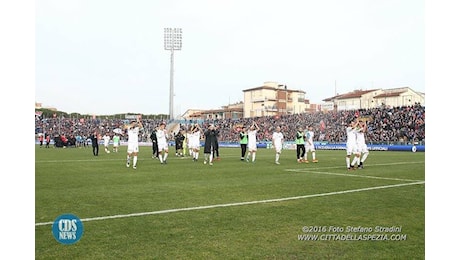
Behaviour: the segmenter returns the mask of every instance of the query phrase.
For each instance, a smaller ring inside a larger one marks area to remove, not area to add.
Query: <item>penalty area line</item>
[[[425,183],[423,180],[418,182],[397,184],[356,189],[340,191],[307,195],[274,199],[261,200],[255,201],[242,202],[223,204],[217,204],[213,205],[184,208],[171,209],[149,212],[136,213],[119,215],[107,216],[100,217],[84,218],[80,220],[83,222],[87,222],[92,221],[112,219],[134,217],[163,214],[179,212],[199,210],[218,208],[230,207],[248,205],[279,202],[309,198],[329,196],[343,194],[375,190],[393,188],[415,185],[421,185]],[[35,226],[52,225],[54,222],[43,222],[41,223],[36,223]]]

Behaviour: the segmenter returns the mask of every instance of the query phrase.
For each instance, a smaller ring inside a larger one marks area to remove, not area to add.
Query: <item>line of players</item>
[[[176,156],[184,157],[184,150],[188,149],[189,154],[194,162],[197,162],[199,158],[201,145],[200,140],[203,134],[205,138],[204,151],[205,156],[204,160],[204,164],[213,165],[213,161],[220,160],[219,155],[218,138],[219,132],[214,125],[210,124],[205,131],[197,124],[190,126],[189,131],[185,132],[185,130],[180,130],[175,137],[176,149]],[[167,164],[167,159],[169,152],[167,140],[169,139],[169,135],[165,128],[165,124],[161,122],[160,127],[151,132],[150,138],[152,141],[152,150],[153,154],[151,158],[155,158],[159,159],[161,164]]]
[[[206,130],[201,129],[200,125],[196,124],[191,127],[187,133],[181,133],[182,138],[176,139],[176,152],[179,151],[177,155],[181,156],[184,147],[188,147],[190,155],[195,162],[198,161],[200,150],[200,138],[203,134],[205,139],[204,146],[204,164],[213,165],[213,160],[219,160],[218,137],[219,132],[212,123]],[[247,131],[244,126],[237,130],[239,132],[241,152],[241,161],[243,161],[255,163],[257,151],[257,134],[260,128],[254,121]],[[297,154],[298,162],[302,162],[309,163],[306,159],[308,153],[311,152],[312,156],[312,162],[317,163],[316,155],[313,141],[314,133],[311,125],[305,133],[300,127],[296,138],[297,150]],[[153,143],[153,158],[159,158],[161,163],[165,163],[165,156],[167,156],[168,150],[167,146],[162,148],[159,143],[164,141],[158,140],[159,136],[169,138],[165,128],[161,127],[153,132],[150,137]],[[272,136],[272,143],[275,150],[275,164],[280,164],[279,159],[283,148],[284,136],[281,132],[281,128],[277,126]]]
[[[204,137],[204,159],[203,163],[212,166],[214,161],[220,160],[218,139],[219,131],[213,124],[210,124],[207,129],[203,130],[198,124],[193,124],[187,132],[183,130],[179,131],[182,138],[176,138],[176,156],[183,156],[183,151],[187,149],[194,162],[197,162],[199,158],[201,145],[200,141],[202,134]],[[167,159],[169,152],[167,140],[169,135],[165,128],[165,124],[161,122],[160,126],[151,133],[150,138],[152,141],[152,158],[158,158],[161,164],[167,164]],[[249,163],[250,157],[253,163],[255,162],[257,149],[257,133],[260,129],[256,123],[253,123],[247,133],[245,132],[245,128],[243,127],[240,132],[242,155],[241,161],[245,160]],[[277,158],[275,163],[279,164],[279,155],[282,151],[277,151]]]
[[[347,136],[346,151],[346,160],[347,170],[354,170],[356,165],[358,169],[363,169],[363,164],[369,155],[369,151],[365,141],[365,134],[367,130],[367,125],[365,121],[357,119],[350,121],[346,129]],[[213,161],[218,158],[218,142],[217,140],[219,132],[212,123],[204,132],[197,123],[190,128],[189,132],[184,135],[184,144],[188,149],[193,161],[197,163],[200,152],[200,139],[203,133],[205,137],[204,154],[204,164],[213,165]],[[255,162],[257,149],[256,140],[257,133],[260,129],[256,123],[253,123],[247,132],[244,126],[239,133],[241,149],[241,160]],[[305,133],[301,127],[299,128],[296,135],[297,161],[308,163],[307,154],[311,151],[312,158],[312,162],[318,162],[313,141],[314,133],[311,125]],[[137,156],[139,151],[138,140],[139,133],[143,128],[141,121],[138,119],[123,127],[128,132],[128,140],[127,159],[126,166],[130,168],[131,158],[133,159],[133,168],[136,169],[137,165]],[[165,128],[166,124],[163,122],[154,130],[150,136],[153,142],[153,149],[154,157],[156,152],[161,164],[167,164],[167,160],[169,153],[168,141],[169,135]],[[283,134],[280,131],[280,127],[276,127],[272,140],[275,150],[275,163],[280,165],[279,160],[284,140]],[[106,152],[109,152],[108,147],[108,141],[111,138],[104,138],[104,144]],[[116,146],[118,150],[118,141]],[[353,160],[350,159],[353,154]],[[217,151],[217,158],[213,158],[216,156]]]

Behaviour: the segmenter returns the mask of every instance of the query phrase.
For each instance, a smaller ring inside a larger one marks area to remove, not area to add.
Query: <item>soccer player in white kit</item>
[[[360,155],[357,149],[356,132],[356,127],[358,123],[357,121],[353,120],[348,125],[346,129],[347,136],[346,151],[346,161],[347,169],[350,170],[355,170],[354,165],[359,159]],[[354,153],[354,157],[352,162],[350,163],[352,153],[353,155]]]
[[[275,152],[275,164],[280,164],[279,161],[280,156],[282,149],[284,138],[283,134],[281,132],[281,128],[278,126],[277,126],[274,133],[273,132],[272,141],[274,146]]]
[[[367,131],[367,125],[365,121],[360,120],[358,124],[358,128],[356,133],[357,141],[357,149],[361,156],[359,161],[358,162],[358,169],[363,169],[363,163],[367,158],[369,154],[369,151],[365,141],[365,134]]]
[[[166,124],[162,122],[159,127],[156,131],[157,142],[158,146],[159,158],[161,164],[166,164],[169,151],[168,144],[167,140],[168,136],[166,129],[165,130]]]
[[[247,162],[249,162],[249,156],[253,155],[252,156],[252,162],[254,163],[256,158],[257,146],[257,133],[260,129],[256,123],[254,121],[252,125],[249,129],[248,132],[248,153],[246,159]]]
[[[312,126],[309,126],[306,132],[305,151],[306,149],[305,158],[305,162],[308,163],[308,153],[310,152],[312,155],[312,162],[317,163],[318,161],[316,158],[315,146],[314,145],[313,139],[314,135],[313,128]]]
[[[138,142],[139,138],[138,136],[141,130],[143,130],[143,126],[138,116],[137,121],[132,121],[129,125],[125,125],[124,128],[127,129],[128,137],[127,157],[126,166],[128,168],[130,167],[131,157],[133,157],[133,169],[137,169],[137,164],[139,148],[139,144]]]
[[[198,124],[195,124],[192,128],[189,137],[190,148],[192,149],[192,158],[194,162],[198,161],[200,149],[200,141],[202,130]]]
[[[109,148],[109,143],[111,139],[110,135],[107,133],[103,136],[104,144],[104,148],[106,153],[110,153]]]

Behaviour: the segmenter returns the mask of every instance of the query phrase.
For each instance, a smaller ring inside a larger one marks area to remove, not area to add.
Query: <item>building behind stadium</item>
[[[425,106],[425,93],[417,92],[408,87],[385,89],[356,90],[324,99],[322,104],[313,104],[305,97],[307,93],[303,90],[289,88],[287,85],[276,82],[264,82],[264,85],[243,90],[243,101],[223,106],[219,109],[204,110],[194,109],[189,109],[180,117],[189,120],[224,119],[230,119],[288,115],[306,113],[349,110],[368,109],[380,107],[396,107],[418,105]]]

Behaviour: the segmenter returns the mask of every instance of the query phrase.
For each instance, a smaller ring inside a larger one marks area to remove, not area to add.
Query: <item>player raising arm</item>
[[[249,151],[246,158],[246,161],[249,162],[249,157],[252,156],[252,163],[255,163],[257,148],[257,133],[260,129],[257,124],[258,123],[253,122],[253,123],[249,129],[248,134],[248,151]]]
[[[363,169],[363,164],[364,162],[367,158],[369,154],[369,151],[365,141],[365,134],[367,131],[367,126],[366,121],[361,120],[358,122],[357,129],[356,137],[357,139],[357,149],[361,156],[360,155],[360,159],[358,162],[358,169]]]
[[[272,136],[272,140],[275,150],[275,164],[280,164],[279,161],[280,155],[281,153],[284,140],[284,137],[282,133],[281,134],[281,130],[280,126],[277,126]]]
[[[346,161],[347,169],[350,170],[354,170],[354,164],[358,162],[359,160],[360,154],[357,149],[356,134],[356,129],[358,122],[355,120],[351,121],[350,121],[346,129],[347,138],[346,147]],[[354,157],[352,162],[350,163],[352,153],[353,155],[354,153]]]
[[[139,142],[138,144],[139,137],[139,133],[142,129],[143,131],[143,126],[141,122],[139,117],[138,116],[136,121],[131,121],[131,123],[122,127],[127,131],[128,137],[128,141],[127,156],[126,167],[130,168],[131,157],[133,157],[133,169],[137,169],[137,164],[139,148]]]

